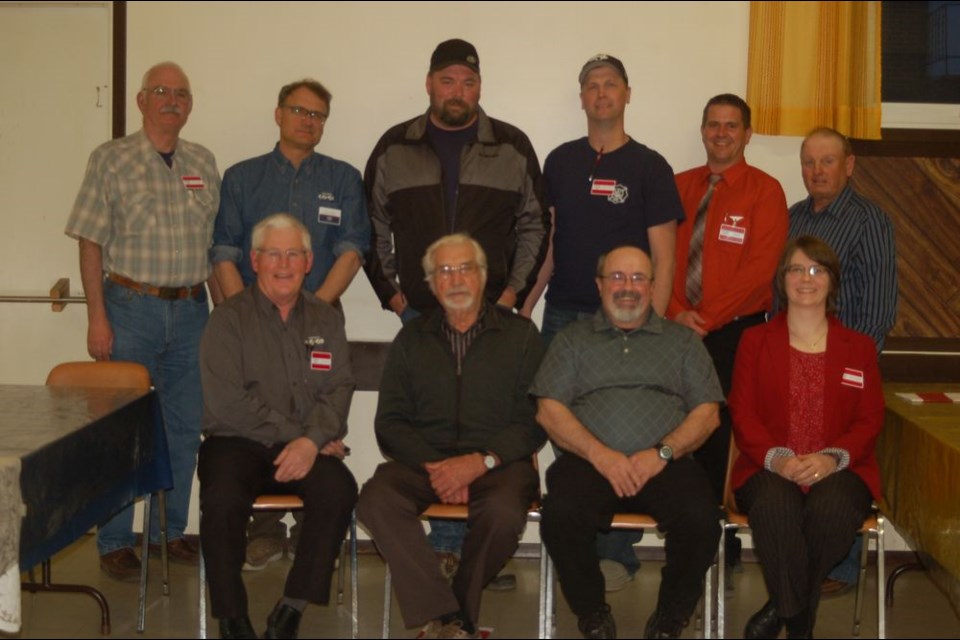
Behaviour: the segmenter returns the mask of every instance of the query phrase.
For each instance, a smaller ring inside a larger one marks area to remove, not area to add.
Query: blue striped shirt
[[[837,317],[846,327],[870,336],[876,344],[878,353],[882,350],[884,339],[895,323],[898,297],[896,257],[893,226],[887,215],[876,205],[860,195],[847,185],[835,200],[821,212],[814,214],[812,197],[792,205],[790,209],[789,239],[805,235],[816,236],[831,246],[838,256],[841,266],[841,284]]]

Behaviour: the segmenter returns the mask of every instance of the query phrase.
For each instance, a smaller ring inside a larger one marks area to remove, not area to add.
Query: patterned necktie
[[[689,248],[686,284],[686,296],[691,306],[695,307],[700,304],[702,297],[702,260],[703,244],[708,208],[717,183],[723,178],[721,174],[710,174],[709,179],[709,186],[698,206]]]

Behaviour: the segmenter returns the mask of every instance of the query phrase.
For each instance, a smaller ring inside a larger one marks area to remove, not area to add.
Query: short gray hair
[[[292,228],[298,230],[301,234],[303,247],[307,252],[312,250],[310,233],[306,226],[297,219],[287,213],[275,213],[265,218],[255,225],[252,233],[251,246],[253,250],[260,250],[267,230],[272,229],[288,229]]]
[[[146,90],[149,88],[147,85],[150,75],[159,69],[164,68],[172,68],[180,72],[187,81],[188,87],[190,86],[189,78],[181,66],[175,62],[169,61],[165,61],[156,64],[151,67],[144,73],[141,84],[141,92]]]

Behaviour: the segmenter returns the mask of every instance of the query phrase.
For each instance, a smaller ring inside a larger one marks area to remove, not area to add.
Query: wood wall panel
[[[948,338],[960,337],[960,158],[869,157],[859,154],[852,182],[855,189],[881,206],[890,216],[895,227],[900,298],[896,325],[890,335],[903,337]]]

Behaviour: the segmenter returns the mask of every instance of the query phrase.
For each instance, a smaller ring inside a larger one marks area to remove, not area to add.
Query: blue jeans
[[[191,488],[199,445],[203,405],[198,358],[199,342],[207,321],[208,309],[205,292],[192,299],[168,301],[136,292],[108,280],[103,284],[106,310],[114,335],[112,360],[138,362],[147,368],[158,394],[168,441],[174,488],[166,492],[166,504],[169,541],[183,537],[188,517]],[[122,548],[135,546],[135,536],[132,531],[133,509],[131,504],[99,528],[97,545],[100,555]],[[159,542],[159,518],[156,510],[158,502],[154,500],[150,541]]]
[[[857,584],[859,580],[860,560],[860,556],[863,543],[863,535],[857,535],[852,546],[846,557],[832,569],[827,577],[848,584]]]
[[[576,321],[593,317],[596,312],[586,312],[573,310],[563,309],[550,304],[546,303],[544,310],[541,331],[541,335],[544,345],[548,347],[553,338],[564,328],[568,325]]]

